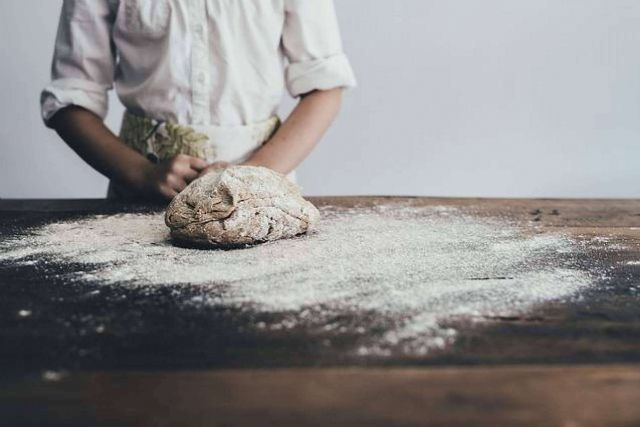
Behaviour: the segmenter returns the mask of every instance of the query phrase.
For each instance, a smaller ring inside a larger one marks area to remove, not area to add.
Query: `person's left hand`
[[[201,171],[198,177],[199,178],[209,173],[225,169],[231,166],[232,164],[228,162],[222,161],[218,161],[209,165],[204,169]]]

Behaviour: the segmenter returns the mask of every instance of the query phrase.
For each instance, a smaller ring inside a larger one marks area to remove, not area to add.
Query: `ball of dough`
[[[291,182],[283,175],[263,167],[241,166],[235,166],[208,174],[192,182],[185,190],[175,197],[166,211],[165,222],[170,229],[172,238],[181,245],[215,247],[230,247],[253,244],[293,237],[308,232],[318,221],[320,216],[316,207],[302,197],[300,188]]]

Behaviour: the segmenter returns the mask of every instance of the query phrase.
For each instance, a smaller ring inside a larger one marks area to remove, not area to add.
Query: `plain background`
[[[308,161],[298,171],[306,194],[319,195],[370,194],[456,196],[542,197],[640,197],[640,0],[336,0],[345,46],[358,76],[360,87],[348,93],[340,119]],[[0,17],[0,142],[0,197],[103,197],[107,181],[88,167],[40,122],[38,99],[41,88],[47,83],[54,39],[61,1],[4,0]],[[113,96],[107,123],[116,131],[123,110]]]

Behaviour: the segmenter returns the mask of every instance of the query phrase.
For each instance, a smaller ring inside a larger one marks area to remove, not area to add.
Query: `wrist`
[[[137,192],[142,192],[147,188],[149,179],[155,167],[153,163],[142,157],[140,159],[136,159],[136,161],[131,163],[124,171],[123,179],[126,183],[130,187]]]

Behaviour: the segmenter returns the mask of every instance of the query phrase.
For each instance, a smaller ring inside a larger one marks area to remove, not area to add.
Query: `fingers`
[[[165,184],[169,186],[172,190],[179,192],[183,191],[186,187],[187,183],[184,178],[178,175],[174,174],[171,174],[167,176],[167,178]]]
[[[161,197],[169,201],[178,195],[187,185],[185,181],[181,178],[175,175],[167,175],[164,180],[157,184],[156,193]]]
[[[199,177],[201,173],[196,170],[190,168],[186,170],[184,170],[182,175],[188,184],[189,183]]]
[[[208,172],[229,166],[228,162],[217,162],[210,165],[202,159],[191,156],[180,154],[170,160],[159,165],[154,179],[155,183],[155,191],[164,198],[171,200],[179,193],[185,189],[189,183]]]
[[[208,174],[214,171],[214,169],[210,166],[206,168],[199,173],[198,178],[199,178]]]
[[[207,164],[204,160],[195,157],[184,155],[175,156],[170,163],[169,168],[170,173],[176,174],[183,178],[186,182],[190,182],[197,178],[202,170],[206,168]]]
[[[170,167],[180,169],[193,169],[199,171],[205,168],[207,165],[206,161],[201,159],[185,155],[177,155],[169,161]]]
[[[178,192],[166,185],[161,185],[159,189],[159,192],[162,197],[170,201],[171,200],[176,196],[178,195]]]
[[[209,173],[223,169],[230,167],[232,165],[228,162],[220,161],[213,163],[206,168],[200,172],[199,177],[201,177]]]
[[[190,167],[195,170],[200,172],[206,168],[207,168],[208,164],[205,160],[195,157],[187,156],[189,161]]]

